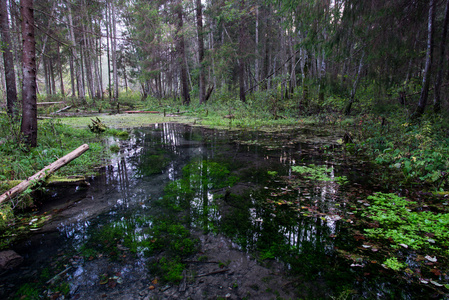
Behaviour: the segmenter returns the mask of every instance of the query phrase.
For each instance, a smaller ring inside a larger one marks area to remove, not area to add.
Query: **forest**
[[[87,142],[90,150],[57,172],[60,181],[75,175],[97,176],[99,168],[109,165],[116,155],[124,152],[123,139],[133,136],[132,129],[158,124],[175,122],[233,132],[263,132],[286,144],[298,142],[295,130],[307,129],[322,130],[335,135],[334,141],[344,152],[335,155],[358,163],[367,160],[377,182],[371,184],[384,194],[365,194],[372,207],[358,207],[361,222],[369,227],[362,238],[382,240],[382,246],[368,244],[377,251],[393,240],[397,243],[396,249],[376,253],[388,257],[383,268],[408,273],[400,278],[414,278],[421,285],[432,281],[420,273],[412,274],[398,248],[404,247],[423,259],[428,252],[437,256],[439,263],[427,265],[427,271],[439,276],[448,270],[440,266],[449,259],[447,238],[449,181],[449,59],[447,34],[449,18],[449,0],[149,0],[0,0],[0,30],[2,62],[0,66],[0,190],[2,194]],[[21,218],[31,225],[34,219],[34,195],[44,188],[33,180],[20,196],[0,202],[0,250],[7,248],[11,234],[6,229],[19,227]],[[305,175],[307,180],[329,181],[329,168],[312,165],[292,166],[291,172]],[[432,287],[432,292],[447,297],[447,276]],[[153,154],[162,169],[168,165],[165,154]],[[333,146],[320,146],[319,153],[325,155]],[[268,170],[270,180],[280,180],[275,171]],[[414,215],[415,210],[429,213],[426,217]],[[331,295],[347,295],[349,288]],[[253,146],[259,142],[251,140],[242,144]],[[294,183],[286,181],[286,188],[294,189]],[[271,248],[262,253],[271,258]],[[347,178],[335,176],[343,184]],[[109,145],[107,141],[115,139],[117,144]]]

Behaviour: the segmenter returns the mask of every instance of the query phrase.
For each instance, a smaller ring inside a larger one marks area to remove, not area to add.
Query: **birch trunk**
[[[418,106],[413,117],[415,119],[420,118],[424,112],[427,104],[429,88],[430,82],[431,68],[433,57],[433,53],[434,25],[433,27],[435,16],[435,0],[431,0],[429,4],[428,29],[427,44],[426,55],[426,59],[422,85],[421,95],[419,101]]]

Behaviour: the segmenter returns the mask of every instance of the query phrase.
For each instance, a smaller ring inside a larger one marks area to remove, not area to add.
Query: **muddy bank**
[[[117,264],[112,263],[106,259],[100,259],[93,262],[85,262],[82,266],[76,267],[79,262],[74,262],[73,282],[71,296],[75,299],[213,299],[221,298],[226,299],[272,299],[278,297],[285,299],[293,297],[294,291],[289,280],[282,277],[283,267],[280,263],[273,261],[267,266],[262,266],[248,254],[239,250],[229,239],[221,235],[200,235],[201,244],[198,254],[185,260],[186,267],[183,281],[179,284],[162,284],[158,278],[147,271],[144,260],[131,260],[125,263]],[[106,273],[109,280],[104,279]],[[103,278],[103,284],[98,284]]]

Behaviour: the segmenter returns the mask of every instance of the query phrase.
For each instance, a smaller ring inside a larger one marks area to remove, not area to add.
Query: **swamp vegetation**
[[[168,116],[169,120],[189,120],[192,126],[159,123],[164,115],[96,115],[108,128],[102,133],[93,134],[87,127],[93,124],[91,116],[67,118],[55,121],[40,121],[44,142],[47,130],[58,135],[45,142],[47,151],[62,155],[79,140],[94,145],[83,160],[76,160],[59,171],[58,176],[81,174],[90,176],[92,186],[81,190],[95,189],[98,174],[111,173],[100,168],[116,161],[115,187],[127,196],[111,206],[88,217],[86,225],[79,227],[83,221],[58,221],[58,210],[46,211],[41,208],[56,195],[66,193],[41,184],[3,207],[2,247],[21,249],[21,241],[31,238],[49,223],[62,222],[59,232],[73,241],[59,241],[54,262],[49,266],[34,266],[40,278],[3,291],[14,297],[54,297],[82,295],[84,286],[72,279],[80,265],[100,264],[129,265],[131,260],[143,262],[145,270],[132,270],[147,273],[146,281],[155,297],[184,284],[195,286],[197,275],[226,273],[233,264],[232,258],[225,261],[212,260],[203,249],[204,236],[225,236],[231,240],[236,250],[250,254],[260,265],[270,268],[275,263],[283,263],[289,293],[279,296],[279,289],[271,287],[270,281],[245,283],[237,279],[228,285],[236,297],[261,297],[302,298],[332,297],[355,298],[395,297],[406,298],[426,295],[445,298],[449,286],[446,278],[448,253],[447,235],[448,209],[445,145],[436,138],[436,133],[444,132],[442,122],[427,118],[421,124],[395,123],[394,119],[384,126],[381,119],[369,116],[323,121],[317,118],[271,120],[273,124],[259,127],[243,118],[239,121],[205,114],[208,109],[219,115],[219,110],[201,106],[196,109],[183,106],[186,117]],[[123,292],[133,280],[118,271],[98,274],[99,269],[91,274],[98,293]],[[44,151],[35,164],[3,164],[5,178],[24,178],[48,163]],[[128,187],[165,175],[165,181],[157,183],[159,190],[150,196],[140,189],[135,200]],[[12,150],[21,143],[3,143],[5,153],[17,156],[17,162],[25,162],[32,154],[27,148]],[[218,267],[208,273],[191,265],[214,265]],[[117,130],[129,118],[136,129]],[[157,124],[144,131],[137,129],[143,123],[150,124],[153,117]],[[190,294],[198,299],[219,294],[215,289],[201,296]],[[213,130],[203,129],[204,123],[226,129]],[[193,149],[180,155],[182,148]],[[45,288],[47,280],[52,280],[49,288]],[[198,145],[206,145],[204,150],[197,149]],[[5,129],[12,125],[4,121]]]

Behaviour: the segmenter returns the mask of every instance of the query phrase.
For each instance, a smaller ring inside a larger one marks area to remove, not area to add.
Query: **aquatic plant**
[[[384,263],[383,264],[384,267],[389,268],[393,270],[398,271],[406,267],[406,264],[398,261],[399,260],[395,257],[391,257],[387,259],[386,259]]]
[[[391,193],[387,194],[383,193],[376,193],[366,198],[370,201],[370,205],[362,215],[379,224],[378,228],[372,228],[364,229],[368,237],[380,239],[390,239],[395,242],[391,244],[391,248],[398,248],[402,246],[409,247],[415,250],[432,250],[438,252],[444,251],[446,255],[449,254],[449,233],[447,229],[449,225],[449,213],[440,213],[428,211],[417,210],[417,203]]]
[[[347,183],[347,179],[345,176],[333,177],[333,168],[329,168],[325,166],[319,166],[312,164],[305,166],[292,166],[292,171],[300,174],[306,178],[311,180],[326,181],[335,181],[341,184]]]

